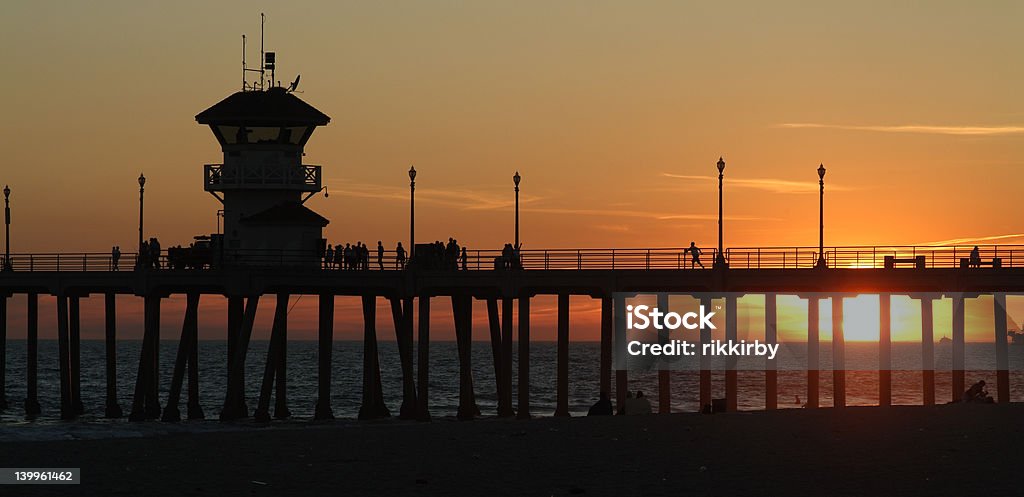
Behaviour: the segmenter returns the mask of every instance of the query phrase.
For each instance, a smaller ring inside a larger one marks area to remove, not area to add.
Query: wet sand
[[[0,486],[0,495],[102,495],[119,496],[236,495],[270,496],[407,495],[525,496],[596,495],[636,496],[645,495],[717,495],[986,496],[1021,495],[1024,489],[1019,452],[1024,442],[1024,404],[881,408],[873,407],[718,414],[556,419],[410,422],[393,420],[365,423],[347,421],[328,424],[294,423],[278,427],[127,438],[3,443],[0,452],[0,467],[82,467],[83,483],[79,486]]]

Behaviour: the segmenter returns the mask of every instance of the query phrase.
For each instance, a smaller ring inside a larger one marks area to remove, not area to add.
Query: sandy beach
[[[123,495],[128,496],[223,495],[525,495],[703,495],[872,495],[979,495],[990,496],[1018,495],[1022,488],[1014,449],[1024,442],[1024,404],[1004,405],[953,405],[929,407],[859,408],[721,414],[518,420],[486,419],[469,422],[446,420],[422,423],[391,420],[367,423],[345,421],[328,424],[292,423],[280,426],[169,434],[144,437],[5,443],[0,459],[1,467],[82,467],[83,483],[79,486],[27,486],[3,488],[5,495]]]

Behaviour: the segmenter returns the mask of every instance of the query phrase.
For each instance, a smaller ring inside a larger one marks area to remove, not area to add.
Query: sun
[[[878,341],[880,336],[879,299],[878,295],[862,295],[845,299],[843,324],[844,328],[844,336],[846,341]]]

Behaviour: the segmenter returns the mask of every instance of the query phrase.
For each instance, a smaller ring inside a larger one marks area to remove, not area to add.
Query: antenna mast
[[[247,82],[246,71],[247,73],[246,58],[246,36],[244,33],[242,36],[242,74],[243,78],[241,91],[246,91]]]
[[[264,84],[265,71],[264,68],[264,36],[265,14],[261,12],[261,40],[260,65],[260,88],[261,90],[265,89]]]

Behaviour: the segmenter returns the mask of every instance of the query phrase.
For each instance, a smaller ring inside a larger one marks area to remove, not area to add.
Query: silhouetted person
[[[991,403],[995,401],[988,395],[988,393],[985,388],[985,381],[982,380],[972,385],[968,390],[966,390],[963,395],[961,401],[965,403]]]
[[[404,268],[406,263],[406,252],[401,242],[398,242],[396,249],[396,269]]]
[[[690,246],[684,250],[684,257],[688,251],[692,256],[691,264],[691,268],[695,267],[695,265],[699,265],[703,270],[704,266],[700,260],[700,256],[703,252],[695,244],[692,240]]]
[[[159,269],[160,267],[160,262],[161,248],[158,240],[155,237],[150,239],[149,247],[150,251],[150,257],[154,268]]]
[[[652,407],[648,399],[644,396],[643,392],[638,390],[634,399],[627,399],[625,407],[625,414],[630,415],[635,415],[652,414]]]
[[[343,256],[342,269],[351,269],[354,261],[353,254],[353,249],[348,242],[346,244],[343,252]]]
[[[334,250],[331,244],[328,244],[326,250],[324,257],[324,269],[330,269],[334,258]]]
[[[384,249],[381,241],[378,241],[377,250],[377,258],[380,271],[384,269],[383,261],[384,255]]]
[[[606,391],[601,391],[599,400],[589,408],[587,416],[605,416],[613,414],[613,406]]]
[[[113,271],[119,271],[119,261],[121,254],[119,246],[113,246],[111,254],[111,263]]]
[[[974,247],[970,253],[969,260],[969,266],[972,267],[980,268],[981,264],[981,260],[979,248],[978,246],[974,246]]]
[[[463,271],[467,270],[467,264],[468,260],[467,251],[465,247],[462,247],[460,256],[461,260],[461,268]]]

